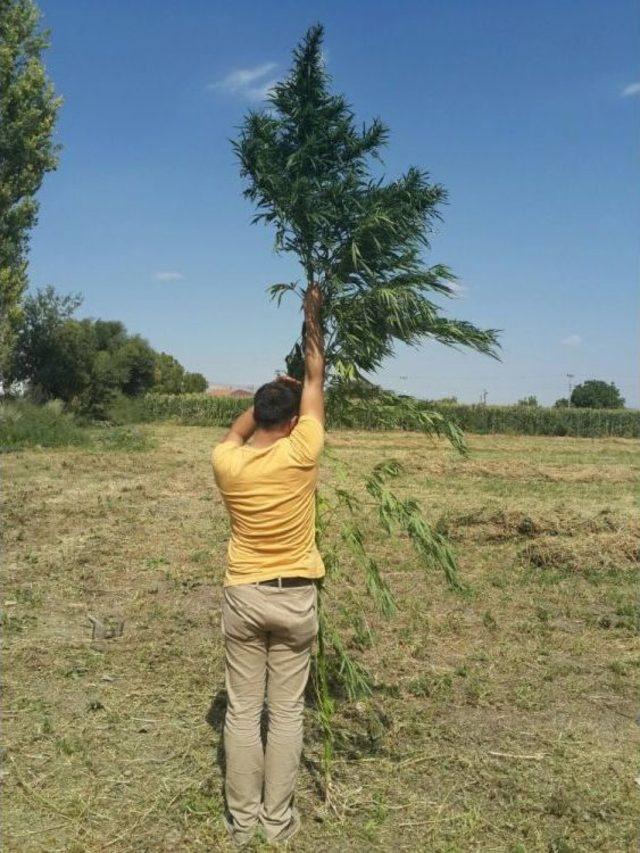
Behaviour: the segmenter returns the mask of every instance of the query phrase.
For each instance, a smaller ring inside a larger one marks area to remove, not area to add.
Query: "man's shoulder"
[[[304,414],[299,420],[288,439],[290,451],[294,460],[305,467],[317,463],[324,444],[324,428],[322,423],[313,415]]]
[[[225,463],[223,462],[240,449],[241,445],[236,442],[230,440],[226,440],[217,444],[213,449],[211,453],[211,458],[214,468]]]

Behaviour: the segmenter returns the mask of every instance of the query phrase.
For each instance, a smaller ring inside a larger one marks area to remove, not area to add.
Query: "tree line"
[[[574,387],[570,396],[557,399],[553,404],[553,408],[560,409],[564,408],[615,409],[621,409],[625,407],[625,400],[615,383],[594,379],[588,379]],[[530,395],[517,400],[516,405],[523,408],[539,408],[540,404],[536,395]],[[457,405],[459,400],[454,396],[434,400],[435,403]]]
[[[37,223],[38,207],[36,196],[45,174],[57,168],[60,147],[54,138],[55,121],[62,102],[46,73],[41,56],[49,43],[49,34],[40,27],[40,12],[33,0],[0,0],[0,383],[5,393],[21,383],[36,400],[60,399],[77,411],[99,418],[118,394],[135,397],[150,391],[175,394],[206,390],[207,382],[201,374],[187,372],[172,355],[156,352],[142,336],[129,334],[122,322],[74,318],[81,301],[81,296],[61,296],[51,287],[27,295],[27,267],[30,232]]]
[[[37,400],[60,399],[76,411],[96,417],[105,417],[109,407],[118,394],[136,398],[148,392],[175,394],[206,391],[208,383],[203,374],[187,372],[174,356],[157,351],[140,335],[128,333],[123,323],[117,320],[77,319],[73,316],[83,300],[79,295],[59,295],[52,286],[27,295],[23,300],[21,320],[5,373],[8,388],[24,382],[31,397]]]
[[[616,385],[612,382],[607,382],[603,380],[589,379],[574,387],[569,398],[558,398],[553,405],[554,408],[567,408],[620,409],[625,407],[625,401]],[[518,406],[534,408],[540,406],[536,396],[532,395],[516,401]]]

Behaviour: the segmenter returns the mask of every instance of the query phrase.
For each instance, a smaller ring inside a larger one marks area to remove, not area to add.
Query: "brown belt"
[[[257,585],[273,586],[278,587],[295,587],[306,586],[314,584],[314,580],[310,578],[298,577],[283,577],[281,578],[277,578],[261,581],[256,581]]]

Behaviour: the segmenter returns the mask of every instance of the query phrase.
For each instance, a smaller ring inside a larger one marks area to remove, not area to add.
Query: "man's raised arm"
[[[315,418],[323,424],[325,419],[324,408],[324,383],[325,363],[324,340],[321,324],[321,312],[323,300],[323,295],[319,286],[314,283],[307,288],[304,303],[305,329],[304,349],[305,355],[305,372],[300,407],[300,416],[309,415]]]
[[[223,436],[220,443],[225,442],[232,442],[238,445],[242,445],[251,438],[256,429],[256,422],[254,416],[254,408],[253,405],[240,415],[234,422],[227,433]]]

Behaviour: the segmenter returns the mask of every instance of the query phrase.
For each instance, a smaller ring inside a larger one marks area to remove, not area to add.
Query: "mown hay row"
[[[560,513],[556,515],[540,517],[516,510],[506,510],[484,505],[473,509],[463,514],[444,513],[437,522],[437,530],[455,540],[500,541],[521,538],[534,538],[545,536],[581,537],[586,534],[615,533],[627,532],[636,536],[640,541],[640,525],[606,509],[592,516],[582,516],[569,512]]]

